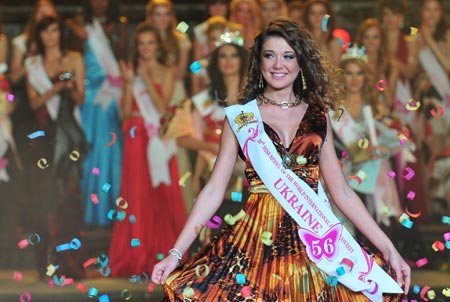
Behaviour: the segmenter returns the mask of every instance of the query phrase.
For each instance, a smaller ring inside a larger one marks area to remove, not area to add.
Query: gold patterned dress
[[[164,301],[220,302],[251,301],[260,302],[341,301],[346,302],[371,301],[360,292],[353,292],[342,285],[331,286],[326,282],[327,276],[308,258],[305,247],[301,242],[298,235],[298,225],[266,188],[249,161],[246,161],[246,176],[250,184],[250,195],[243,209],[245,215],[234,224],[225,227],[220,235],[170,275],[164,287],[166,296]],[[268,125],[264,123],[264,128],[286,165],[312,188],[317,191],[319,176],[319,160],[321,148],[326,135],[326,115],[318,106],[309,105],[306,113],[297,130],[296,135],[289,148],[285,148],[276,132]],[[394,272],[379,256],[368,251],[378,264],[392,276]],[[299,166],[294,159],[302,155],[307,159],[307,163]],[[383,301],[398,301],[398,295],[385,296]],[[267,233],[271,233],[271,241],[263,238]]]

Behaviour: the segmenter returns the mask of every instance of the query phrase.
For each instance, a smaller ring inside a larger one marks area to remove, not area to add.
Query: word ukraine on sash
[[[171,184],[171,180],[169,164],[170,160],[176,151],[176,144],[174,139],[165,140],[163,141],[159,136],[158,130],[160,126],[160,114],[151,99],[147,89],[141,77],[137,76],[133,83],[133,95],[139,108],[139,110],[144,120],[146,130],[149,140],[147,147],[147,159],[150,173],[152,180],[152,185],[155,189],[162,183],[169,185]]]
[[[360,291],[374,302],[382,301],[382,293],[402,293],[402,288],[383,270],[367,254],[344,227],[331,210],[326,201],[315,192],[291,170],[283,168],[282,161],[274,145],[264,130],[262,118],[255,99],[245,105],[235,105],[224,109],[245,156],[250,161],[267,188],[282,206],[300,226],[299,237],[305,245],[308,256],[322,271],[331,276],[335,276],[339,282],[354,291]],[[336,269],[351,261],[354,267],[344,274],[339,276]]]

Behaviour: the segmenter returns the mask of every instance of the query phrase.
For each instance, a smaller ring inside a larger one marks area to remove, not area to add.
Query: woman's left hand
[[[395,248],[393,247],[391,251],[388,252],[388,254],[384,255],[384,259],[388,262],[396,274],[396,281],[400,286],[404,288],[404,294],[407,295],[409,290],[411,279],[411,268],[401,256]]]

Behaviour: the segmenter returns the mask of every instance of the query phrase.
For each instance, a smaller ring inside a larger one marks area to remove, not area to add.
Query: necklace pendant
[[[285,169],[289,169],[293,164],[293,155],[290,153],[285,153],[287,154],[283,155],[282,160],[283,166]]]
[[[281,101],[283,102],[279,103],[279,106],[283,109],[288,109],[290,106],[289,102],[285,101]]]

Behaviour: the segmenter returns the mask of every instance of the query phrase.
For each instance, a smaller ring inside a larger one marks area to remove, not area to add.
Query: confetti
[[[385,90],[387,86],[387,81],[385,80],[379,80],[376,84],[376,89],[381,92]]]
[[[450,225],[450,218],[449,216],[445,216],[445,214],[442,218],[441,222],[445,224],[446,224]]]
[[[424,286],[421,290],[419,295],[424,301],[428,301],[427,297],[426,299],[425,296],[426,292],[432,288],[428,286]]]
[[[427,293],[427,297],[431,300],[435,299],[436,295],[435,291],[433,290],[429,290]]]
[[[180,21],[176,27],[177,32],[186,33],[189,27],[189,25],[183,21],[181,21],[181,23]]]
[[[29,243],[27,239],[22,239],[24,240],[19,241],[18,245],[20,249],[22,249],[26,248],[29,244]]]
[[[296,160],[297,164],[299,165],[303,165],[307,163],[307,159],[302,155],[301,155],[297,157]]]
[[[133,215],[129,215],[129,220],[131,224],[132,222],[132,224],[136,222],[136,218],[135,215],[131,214]]]
[[[244,284],[246,283],[246,279],[244,274],[238,273],[240,274],[236,274],[236,282],[239,284]]]
[[[135,138],[135,134],[136,126],[133,126],[130,130],[130,135],[133,140]]]
[[[94,204],[98,204],[99,203],[98,196],[97,194],[91,194],[90,196],[91,200]]]
[[[188,171],[189,172],[184,173],[182,177],[179,179],[178,184],[179,186],[184,187],[185,187],[187,179],[191,176],[192,173]]]
[[[250,286],[244,286],[243,288],[242,286],[241,292],[240,290],[242,297],[246,298],[250,296],[251,296],[252,292],[252,291]]]
[[[262,232],[260,237],[262,242],[266,245],[269,246],[271,246],[273,242],[272,237],[272,233],[267,231],[263,231],[265,232]]]
[[[75,162],[78,161],[79,157],[80,159],[80,153],[78,151],[74,150],[74,152],[73,150],[69,156],[70,159]]]
[[[405,213],[409,216],[413,218],[417,218],[421,216],[420,215],[423,213],[420,211],[417,213],[412,213],[408,210],[407,206],[405,209]]]
[[[408,219],[404,219],[401,223],[404,227],[411,229],[414,223],[412,223],[414,222]]]
[[[97,297],[99,292],[96,288],[92,287],[93,288],[89,288],[87,293],[89,298],[92,298]]]
[[[111,146],[116,142],[117,136],[114,132],[108,132],[111,134],[112,138],[112,140],[108,143],[104,145],[108,147]]]
[[[23,274],[20,272],[16,271],[13,273],[13,277],[12,277],[14,281],[21,281],[23,278]]]
[[[322,24],[321,28],[323,32],[326,32],[327,31],[328,23],[330,16],[331,15],[325,14],[322,20]]]
[[[189,298],[193,296],[195,294],[194,290],[190,287],[185,287],[183,291],[183,296],[184,294],[185,298]]]
[[[405,169],[407,172],[408,173],[404,175],[403,178],[407,179],[405,180],[410,180],[414,177],[415,173],[414,170],[408,167],[405,167]]]
[[[348,267],[349,272],[350,271],[352,270],[354,265],[353,261],[347,258],[344,258],[341,262],[340,264],[346,266],[344,267]]]
[[[336,268],[336,272],[338,276],[341,276],[345,274],[346,273],[344,267],[340,266],[341,267]]]
[[[80,290],[82,293],[86,294],[88,290],[88,288],[84,285],[80,283],[79,282],[76,286],[76,288]]]
[[[44,137],[45,135],[45,131],[39,130],[40,131],[36,131],[27,135],[28,138],[30,139],[34,139],[40,137]]]
[[[134,247],[140,246],[140,240],[135,238],[132,238],[131,241],[131,246]]]
[[[120,197],[116,199],[116,204],[118,208],[120,208],[124,210],[128,208],[128,204],[126,200],[124,198]]]
[[[432,248],[435,252],[439,251],[443,251],[445,248],[445,244],[440,241],[436,241],[432,244]]]
[[[59,267],[58,265],[55,266],[51,264],[47,266],[47,268],[46,275],[50,277],[54,275],[56,271]]]
[[[110,299],[108,295],[107,294],[103,294],[103,295],[98,297],[98,301],[101,302],[110,302]]]
[[[368,179],[368,175],[362,170],[360,170],[356,173],[356,177],[357,176],[363,181],[367,180]]]
[[[387,173],[388,177],[392,179],[396,177],[396,173],[393,171],[391,171]]]
[[[349,153],[346,151],[342,151],[341,156],[342,158],[347,159],[349,158]]]
[[[362,138],[358,140],[358,147],[365,150],[366,149],[369,147],[369,140],[366,138]]]
[[[125,212],[121,211],[117,211],[113,209],[111,209],[107,214],[108,219],[113,220],[123,221],[125,218]]]
[[[21,294],[19,298],[20,300],[20,302],[27,302],[31,301],[31,294],[29,292],[25,292]]]
[[[71,242],[59,245],[56,247],[56,251],[58,252],[65,251],[70,249],[77,250],[81,247],[81,242],[79,239],[75,238],[74,237],[71,241]]]
[[[49,166],[48,162],[46,158],[42,158],[38,160],[37,165],[39,168],[43,170],[49,167]]]
[[[231,192],[231,200],[234,202],[241,202],[242,200],[242,192]]]
[[[442,290],[442,294],[447,297],[450,297],[450,288],[446,288]]]
[[[199,73],[202,68],[203,68],[200,62],[198,61],[196,61],[192,63],[189,68],[190,68],[191,72],[195,74]]]
[[[443,237],[445,241],[450,241],[450,232],[446,232],[448,233],[443,234]]]
[[[107,182],[103,184],[102,189],[103,192],[106,193],[110,190],[111,186],[111,184],[110,184]]]
[[[349,175],[351,176],[347,176],[347,178],[351,179],[355,179],[353,180],[357,181],[357,182],[359,186],[362,182],[362,179],[359,177],[355,175]]]
[[[338,280],[337,277],[333,276],[328,276],[326,280],[326,283],[332,286],[336,286],[338,284]]]
[[[16,97],[12,94],[8,93],[7,95],[6,93],[6,100],[10,102],[13,102],[15,98]]]
[[[409,200],[413,200],[415,197],[416,193],[412,191],[409,191],[407,195],[407,197]]]
[[[147,287],[148,292],[152,293],[154,290],[155,285],[153,283],[149,283]]]
[[[414,111],[418,109],[419,108],[421,104],[420,101],[415,102],[415,105],[413,105],[411,104],[415,101],[412,99],[410,99],[405,106],[406,109],[410,111]]]
[[[421,267],[426,266],[424,265],[428,264],[428,259],[426,258],[422,258],[416,261],[416,266],[420,268]]]
[[[196,268],[196,275],[199,277],[204,277],[208,276],[210,272],[210,267],[205,264],[201,265],[197,265]],[[204,266],[204,273],[202,274],[201,275],[200,271]]]
[[[418,30],[418,28],[412,27],[410,27],[410,34],[411,36],[415,36],[417,34]]]
[[[163,260],[165,258],[164,254],[160,253],[158,253],[157,255],[156,253],[156,258],[159,260]]]
[[[412,293],[419,294],[421,289],[420,288],[418,285],[414,285],[412,291],[414,292]]]
[[[213,229],[215,229],[219,228],[222,223],[222,219],[220,217],[216,216],[214,216],[211,220],[207,221],[206,224],[207,226]]]
[[[121,294],[121,298],[127,301],[129,301],[131,299],[132,295],[127,289],[123,289],[125,290],[122,290]]]
[[[97,264],[97,259],[99,258],[91,258],[87,260],[83,263],[83,267],[86,269],[90,266],[96,264]]]
[[[437,109],[438,109],[437,113],[435,108],[434,108],[430,110],[430,114],[434,117],[436,118],[440,118],[444,113],[444,110],[442,106],[438,106]]]
[[[99,175],[100,171],[98,167],[97,169],[96,167],[92,169],[92,174],[95,175]]]

